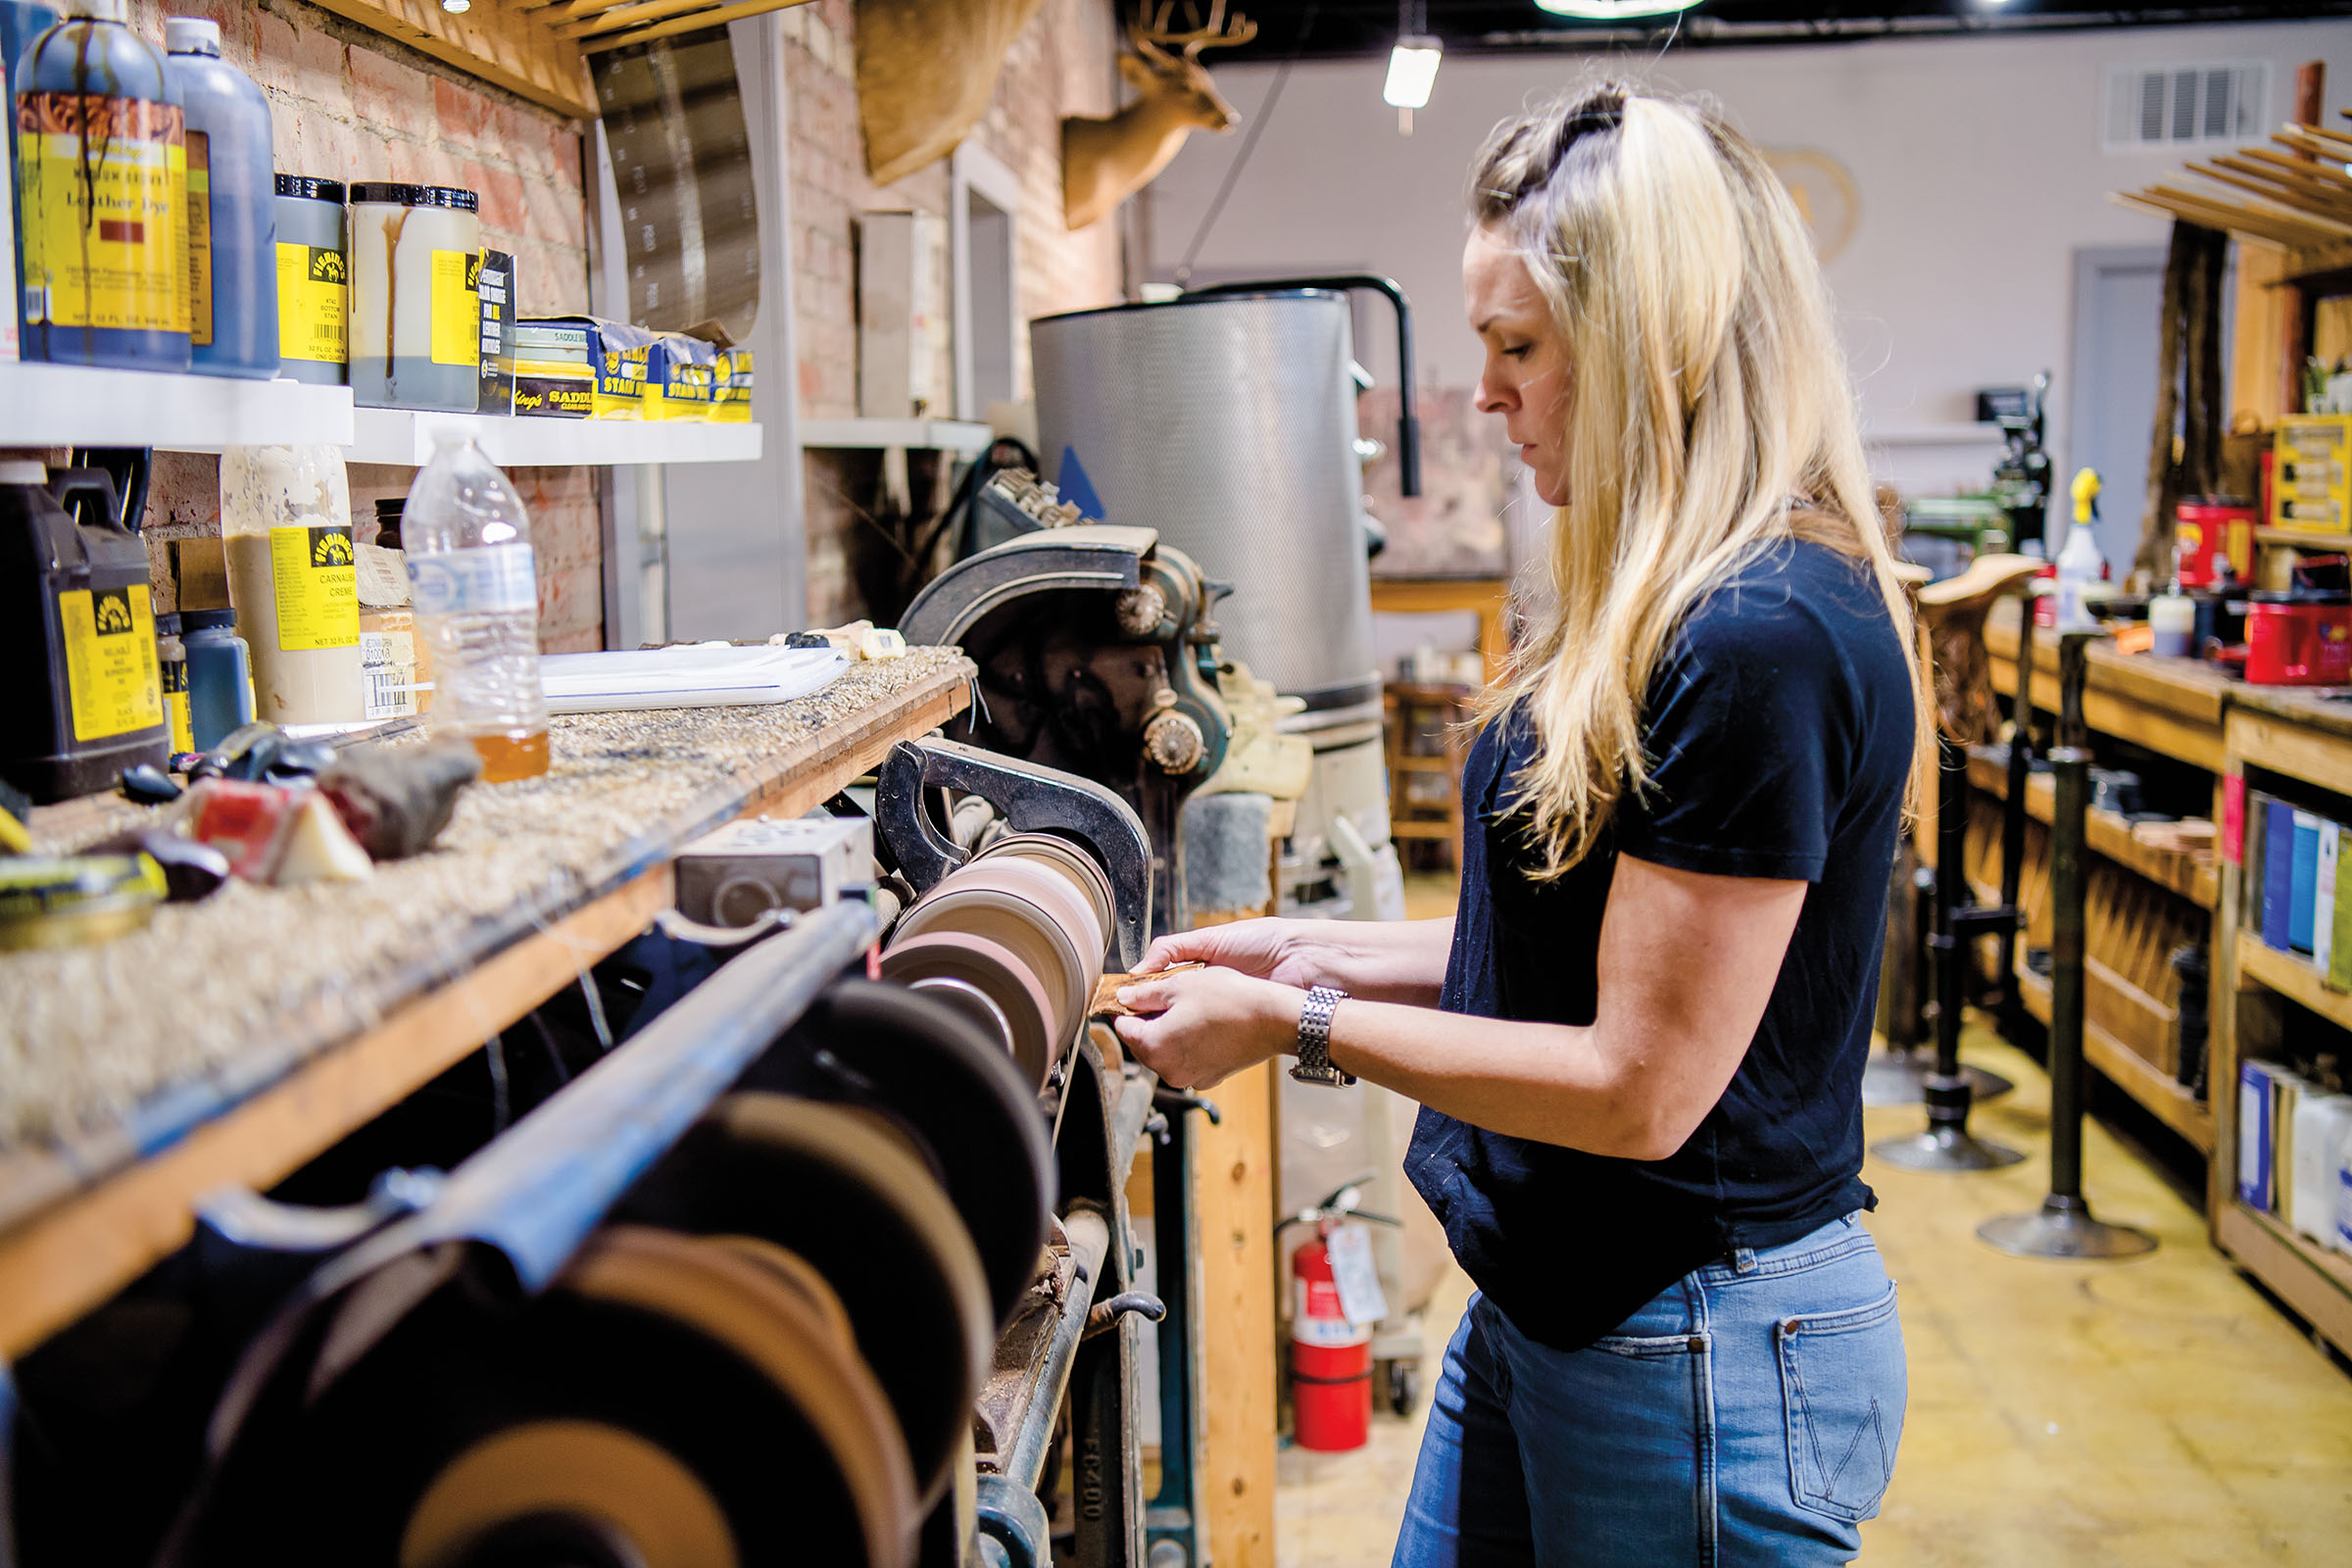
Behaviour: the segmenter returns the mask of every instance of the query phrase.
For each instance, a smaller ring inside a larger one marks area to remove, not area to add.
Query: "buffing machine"
[[[362,1203],[324,1209],[230,1191],[207,1203],[198,1241],[159,1288],[117,1307],[99,1337],[131,1345],[162,1302],[205,1324],[218,1361],[143,1367],[145,1410],[189,1415],[135,1475],[105,1442],[52,1442],[6,1458],[24,1562],[272,1565],[328,1561],[397,1568],[717,1568],[806,1561],[878,1568],[1142,1564],[1147,1546],[1136,1381],[1138,1319],[1162,1316],[1160,1300],[1135,1290],[1125,1185],[1139,1140],[1179,1123],[1190,1098],[1166,1094],[1086,1013],[1106,959],[1133,968],[1152,927],[1154,841],[1133,808],[1105,786],[1030,760],[938,740],[901,745],[878,771],[870,820],[883,874],[912,898],[904,909],[811,876],[812,906],[743,908],[740,891],[639,944],[673,954],[677,1000],[659,1008],[601,969],[597,991],[626,1036],[443,1175],[416,1162],[385,1172]],[[160,1523],[149,1540],[92,1551],[86,1499],[139,1493]],[[1213,768],[1214,711],[1193,692],[1152,711],[1211,716],[1200,749]],[[814,830],[770,838],[820,855],[835,849]]]

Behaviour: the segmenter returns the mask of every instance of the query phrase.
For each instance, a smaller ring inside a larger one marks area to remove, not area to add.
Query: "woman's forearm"
[[[1336,920],[1297,921],[1292,939],[1299,948],[1300,967],[1310,975],[1309,984],[1330,984],[1355,998],[1427,1006],[1435,1005],[1443,986],[1452,940],[1453,916],[1433,919],[1378,922]]]
[[[1657,1160],[1674,1152],[1688,1135],[1667,1099],[1603,1047],[1596,1029],[1476,1017],[1357,1000],[1342,1004],[1332,1025],[1329,1053],[1334,1065],[1464,1122],[1492,1132],[1621,1157]]]

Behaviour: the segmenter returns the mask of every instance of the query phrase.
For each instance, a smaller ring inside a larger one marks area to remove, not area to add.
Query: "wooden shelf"
[[[2215,1238],[2219,1246],[2236,1259],[2342,1351],[2352,1355],[2352,1260],[2317,1246],[2275,1217],[2255,1210],[2232,1195],[2215,1208]],[[2234,1183],[2234,1172],[2221,1173],[2224,1183]]]
[[[282,380],[253,380],[28,362],[0,362],[0,446],[27,448],[95,447],[149,447],[172,451],[218,452],[225,446],[270,444],[348,445],[353,438],[354,413],[350,390]]]
[[[2337,794],[2352,794],[2352,703],[2328,702],[2303,691],[2273,687],[2246,701],[2262,703],[2260,710],[2241,707],[2230,713],[2228,728],[2230,754],[2243,764],[2274,771]]]
[[[2216,1126],[2211,1106],[2151,1062],[2139,1055],[2093,1019],[2085,1018],[2084,1056],[2088,1062],[2205,1155],[2210,1156],[2216,1148]],[[2052,1009],[2049,979],[2025,967],[2021,958],[2018,979],[2019,998],[2027,1011],[2047,1027]]]
[[[2087,727],[2212,772],[2221,771],[2225,751],[2222,722],[2233,688],[2243,685],[2197,660],[2118,654],[2110,641],[2100,639],[2088,647],[2083,710]],[[1992,686],[2004,697],[2015,695],[2018,635],[2015,605],[2004,603],[1987,617],[1984,633]],[[2034,691],[2035,706],[2044,712],[2056,712],[2060,702],[2055,636],[2043,628],[2035,628]]]
[[[2328,989],[2317,967],[2305,956],[2273,949],[2250,932],[2241,932],[2237,952],[2240,972],[2344,1029],[2352,1029],[2352,996]]]
[[[2254,531],[2256,542],[2262,545],[2289,546],[2294,548],[2339,552],[2352,552],[2352,532],[2267,526],[2257,526]]]
[[[354,434],[349,461],[416,466],[431,461],[439,432],[461,432],[475,439],[491,462],[507,466],[616,466],[756,461],[762,449],[762,426],[748,422],[566,418],[478,415],[364,408],[352,412]]]
[[[183,1246],[193,1232],[194,1205],[206,1193],[232,1183],[265,1190],[469,1054],[637,935],[671,898],[670,858],[678,844],[750,811],[792,816],[812,808],[880,761],[894,744],[942,725],[967,702],[969,663],[950,658],[939,667],[811,731],[780,730],[776,747],[656,821],[643,823],[588,874],[571,904],[480,930],[458,947],[435,952],[368,995],[368,1026],[297,1055],[284,1070],[252,1080],[173,1137],[130,1149],[119,1139],[64,1149],[25,1148],[0,1160],[0,1359],[16,1359]],[[301,1023],[255,1003],[256,1045],[267,1046],[272,1030],[299,1036]]]
[[[2215,908],[2220,892],[2216,861],[2147,845],[2132,837],[2131,821],[2119,813],[2094,808],[2087,813],[2087,838],[2091,851],[2206,908]],[[1971,785],[1997,800],[2006,800],[2006,768],[1991,758],[1972,755],[1970,762]],[[2027,812],[2034,820],[2048,826],[2054,815],[2054,782],[2049,774],[2029,775]]]

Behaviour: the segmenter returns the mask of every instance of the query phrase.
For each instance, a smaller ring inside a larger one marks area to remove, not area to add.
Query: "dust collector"
[[[1315,746],[1316,771],[1285,857],[1285,906],[1317,906],[1348,899],[1359,918],[1402,911],[1368,908],[1372,888],[1396,885],[1381,737],[1381,682],[1373,650],[1349,289],[1377,289],[1396,308],[1401,384],[1412,385],[1410,311],[1396,283],[1382,277],[1341,276],[1229,284],[1159,302],[1042,317],[1031,323],[1041,458],[1066,499],[1111,523],[1150,527],[1234,588],[1217,612],[1224,653],[1305,705],[1286,725]],[[1404,494],[1419,494],[1417,435],[1408,396],[1397,435]]]

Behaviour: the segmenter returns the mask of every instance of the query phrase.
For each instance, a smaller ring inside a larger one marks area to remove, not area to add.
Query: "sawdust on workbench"
[[[654,858],[734,797],[739,800],[775,772],[774,759],[830,724],[884,708],[900,694],[970,667],[954,649],[917,649],[903,661],[855,664],[826,690],[784,705],[561,716],[551,721],[551,771],[540,778],[467,789],[434,853],[380,866],[368,881],[275,890],[234,881],[202,904],[162,907],[148,929],[102,945],[66,951],[0,954],[0,1160],[30,1146],[108,1133],[169,1090],[195,1088],[200,1099],[230,1098],[278,1076],[292,1060],[365,1028],[414,985],[466,970],[516,918],[544,925],[638,860]],[[88,842],[106,829],[88,825],[72,836]]]

